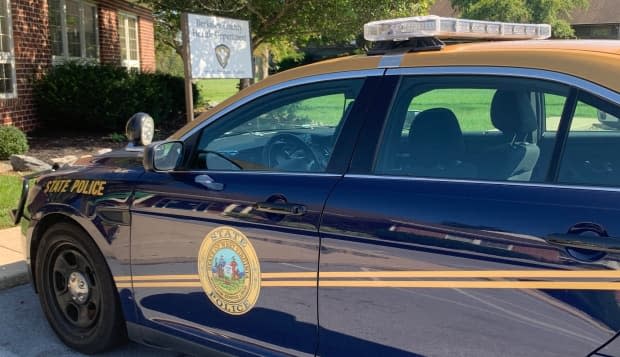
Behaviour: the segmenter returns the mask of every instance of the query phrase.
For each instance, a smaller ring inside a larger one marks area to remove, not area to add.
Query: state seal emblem
[[[221,44],[215,47],[215,49],[216,58],[221,67],[225,69],[229,61],[231,50],[230,52],[230,48],[223,44]]]
[[[234,315],[241,315],[248,312],[256,303],[260,294],[261,277],[259,261],[252,245],[248,238],[240,231],[234,228],[225,226],[216,228],[207,234],[200,247],[198,258],[198,272],[202,287],[207,296],[214,305],[226,313]]]

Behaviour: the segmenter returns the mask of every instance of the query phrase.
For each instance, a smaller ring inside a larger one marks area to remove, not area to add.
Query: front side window
[[[118,20],[118,28],[122,63],[123,67],[139,69],[140,65],[139,58],[138,33],[138,21],[136,16],[124,13],[119,13]]]
[[[199,140],[198,149],[192,164],[194,169],[300,172],[325,172],[337,139],[363,83],[363,78],[310,84],[286,89],[262,97],[226,115],[204,129]]]
[[[10,0],[0,0],[0,98],[12,98],[16,96],[15,64],[13,48],[12,29],[11,23]]]
[[[543,105],[545,94],[551,94],[564,99],[568,96],[568,87],[541,81],[507,77],[473,76],[449,77],[403,77],[388,117],[383,133],[374,169],[375,174],[459,179],[505,181],[544,181],[556,137],[543,138],[540,134],[540,123],[547,114]]]
[[[98,54],[97,11],[96,5],[90,3],[78,0],[49,0],[49,18],[52,48],[52,53],[55,60],[74,59],[98,59]]]

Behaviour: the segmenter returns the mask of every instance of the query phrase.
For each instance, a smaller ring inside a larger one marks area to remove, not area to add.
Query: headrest
[[[455,115],[451,110],[444,108],[433,108],[421,112],[416,116],[410,127],[409,138],[411,153],[418,163],[424,163],[428,164],[453,160],[458,160],[462,155],[465,149],[465,145],[460,126]]]
[[[514,137],[516,135],[521,140],[537,128],[537,119],[531,104],[529,92],[514,90],[497,90],[492,100],[490,116],[494,126],[508,136]]]

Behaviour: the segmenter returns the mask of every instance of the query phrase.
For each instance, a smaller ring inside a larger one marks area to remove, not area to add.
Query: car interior
[[[492,97],[486,101],[469,103],[464,86],[440,81],[433,84],[418,84],[407,89],[406,84],[396,99],[389,117],[374,171],[381,174],[442,178],[501,181],[545,182],[554,149],[557,128],[546,126],[554,120],[556,127],[569,91],[565,87],[530,82],[501,84],[469,83],[467,88],[476,88],[492,90]],[[597,119],[597,108],[603,107],[611,112],[614,108],[599,101],[593,104],[579,103],[566,143],[562,162],[560,168],[559,181],[574,184],[608,185],[620,181],[620,159],[601,147],[617,147],[620,143],[620,131]],[[474,104],[484,116],[474,119],[487,126],[486,130],[463,130],[460,124],[469,122],[455,114]],[[415,99],[439,89],[451,95],[437,101],[437,95],[426,96],[434,100],[419,104]],[[556,99],[551,103],[545,103],[550,94]]]
[[[230,118],[219,120],[201,135],[194,164],[196,169],[226,170],[263,170],[297,172],[321,172],[325,171],[337,138],[348,115],[363,81],[356,79],[333,84],[322,84],[314,91],[298,89],[287,95],[273,95],[276,98],[259,101],[249,108],[230,113]]]

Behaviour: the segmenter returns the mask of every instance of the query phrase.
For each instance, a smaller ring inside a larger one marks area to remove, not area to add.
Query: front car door
[[[620,135],[591,135],[590,142],[603,138],[613,143],[585,158],[583,133],[568,132],[577,101],[589,104],[591,113],[600,105],[609,114],[617,115],[619,95],[588,84],[594,96],[577,88],[586,82],[553,73],[520,69],[430,69],[388,70],[388,77],[402,75],[393,102],[381,120],[366,122],[349,171],[335,187],[326,204],[321,227],[321,249],[319,279],[320,355],[389,355],[530,356],[585,356],[613,337],[620,328],[618,253],[620,194],[616,188],[620,180],[620,173],[615,167]],[[495,129],[504,136],[503,142],[490,141],[488,146],[473,144],[467,134]],[[541,121],[561,122],[559,131],[541,133]],[[414,121],[405,126],[407,112],[417,111]],[[451,71],[453,75],[431,75]]]
[[[173,172],[148,172],[137,187],[132,208],[132,280],[137,305],[145,325],[216,349],[235,354],[274,354],[315,355],[317,343],[317,276],[319,248],[318,227],[323,206],[329,192],[342,175],[345,162],[353,150],[337,150],[338,142],[354,140],[356,123],[361,114],[356,105],[366,83],[380,79],[378,70],[347,75],[322,77],[309,83],[289,86],[245,103],[196,129],[184,138],[186,148],[184,168]],[[157,340],[145,336],[147,342],[157,344]]]

